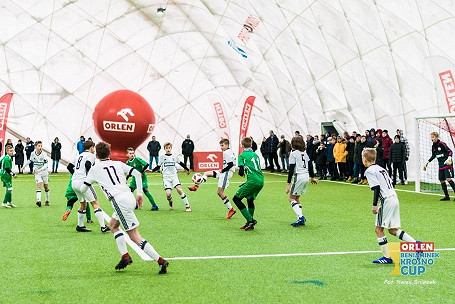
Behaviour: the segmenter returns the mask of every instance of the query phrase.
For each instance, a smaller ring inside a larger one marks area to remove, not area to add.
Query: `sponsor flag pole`
[[[7,93],[0,98],[0,144],[4,145],[4,140],[7,126],[7,122],[10,105],[13,94],[14,93]]]
[[[250,118],[256,96],[249,96],[246,100],[243,107],[240,124],[239,140],[239,144],[238,155],[240,155],[242,151],[241,142],[242,139],[247,136]]]

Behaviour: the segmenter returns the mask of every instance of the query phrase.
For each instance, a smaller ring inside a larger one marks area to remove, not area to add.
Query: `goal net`
[[[416,118],[416,147],[418,147],[418,157],[416,157],[416,181],[416,192],[437,192],[442,191],[438,177],[438,163],[437,158],[430,162],[425,172],[423,167],[432,154],[432,144],[430,136],[431,132],[437,132],[441,141],[447,144],[450,149],[455,153],[454,145],[455,139],[455,115],[444,115],[446,116],[423,117]],[[449,190],[451,185],[447,184],[449,188]]]

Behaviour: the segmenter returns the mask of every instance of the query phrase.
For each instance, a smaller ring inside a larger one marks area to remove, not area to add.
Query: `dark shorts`
[[[449,167],[451,168],[446,168],[442,170],[440,168],[439,173],[439,180],[446,180],[448,178],[454,178],[453,167]]]

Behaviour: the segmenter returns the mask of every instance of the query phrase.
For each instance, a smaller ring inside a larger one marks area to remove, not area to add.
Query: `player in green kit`
[[[144,160],[140,158],[135,156],[135,152],[134,148],[130,147],[127,150],[127,155],[128,159],[126,163],[127,165],[132,167],[142,173],[142,184],[143,192],[147,197],[152,205],[151,211],[158,211],[159,209],[155,202],[153,197],[148,190],[148,185],[147,176],[144,172],[148,169],[149,163]],[[132,192],[137,188],[136,181],[135,177],[133,176],[129,186]]]
[[[12,177],[16,178],[17,176],[12,170],[12,156],[14,151],[11,146],[7,146],[5,149],[6,154],[3,157],[0,162],[1,169],[0,170],[1,179],[6,190],[5,196],[1,207],[9,208],[13,208],[18,207],[12,203]]]
[[[248,137],[242,138],[241,144],[243,148],[243,152],[239,155],[238,159],[239,175],[243,177],[246,173],[247,181],[243,184],[242,184],[234,196],[233,201],[247,221],[246,224],[240,228],[244,230],[252,230],[257,222],[253,217],[255,208],[254,201],[258,194],[264,186],[264,178],[261,170],[259,157],[252,149],[252,140]],[[248,209],[242,201],[243,197],[247,199]]]
[[[65,212],[62,217],[62,221],[66,221],[73,208],[75,202],[79,201],[78,200],[77,196],[72,187],[72,176],[70,173],[70,180],[67,187],[65,194],[65,196],[67,200],[67,206]],[[93,223],[92,219],[91,218],[91,214],[89,204],[87,204],[86,211],[87,224],[88,223]]]

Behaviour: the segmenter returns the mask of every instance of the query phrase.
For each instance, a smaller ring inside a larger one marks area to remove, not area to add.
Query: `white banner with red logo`
[[[3,95],[0,99],[0,143],[3,145],[5,141],[5,139],[4,141],[7,126],[7,122],[10,105],[13,94],[14,93],[10,93]]]
[[[426,58],[432,71],[434,76],[437,89],[440,94],[444,99],[447,105],[448,113],[455,113],[455,79],[454,81],[455,69],[454,64],[448,59],[444,57],[440,56],[434,56]]]
[[[247,136],[248,129],[251,115],[254,103],[256,97],[254,96],[249,96],[246,100],[243,109],[241,117],[240,125],[239,140],[239,146],[238,155],[240,155],[242,151],[241,142],[242,139]]]
[[[193,161],[194,167],[194,171],[198,172],[202,172],[215,170],[221,170],[223,166],[223,157],[222,152],[218,151],[214,152],[211,151],[207,152],[194,152],[193,155],[194,156]]]
[[[217,125],[216,130],[219,140],[224,139],[230,139],[230,130],[228,121],[221,99],[216,95],[210,95],[210,97],[212,104]]]

